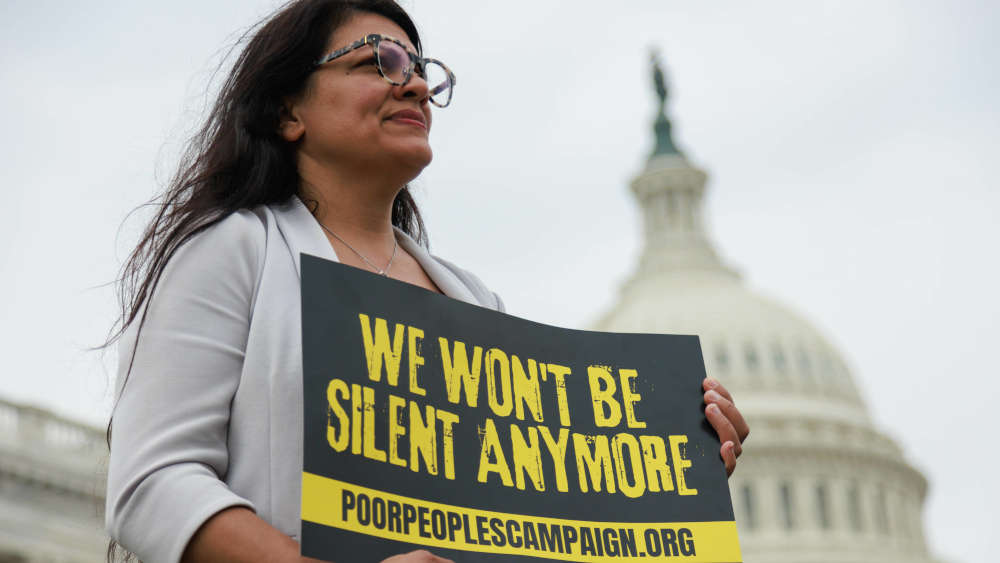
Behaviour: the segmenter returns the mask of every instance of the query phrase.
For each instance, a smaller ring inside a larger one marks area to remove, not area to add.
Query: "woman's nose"
[[[425,79],[418,73],[414,71],[407,83],[401,86],[395,88],[396,96],[400,98],[417,98],[422,104],[429,99],[429,88]]]

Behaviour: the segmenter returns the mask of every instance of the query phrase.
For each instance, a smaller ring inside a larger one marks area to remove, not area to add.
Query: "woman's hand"
[[[735,468],[738,458],[742,452],[742,445],[749,433],[749,427],[742,415],[735,405],[732,396],[718,381],[712,378],[706,378],[703,382],[704,397],[706,417],[719,436],[722,442],[720,454],[725,464],[727,475],[731,476]]]
[[[416,550],[408,553],[396,555],[383,560],[382,563],[453,563],[452,560],[439,557],[426,550]],[[321,560],[303,557],[300,563],[329,563]]]
[[[403,554],[397,555],[386,559],[381,563],[453,563],[452,560],[439,557],[426,550],[418,550]]]
[[[453,563],[452,560],[439,557],[426,550],[416,550],[408,553],[396,555],[383,560],[382,563]],[[300,563],[329,563],[318,559],[302,557]]]

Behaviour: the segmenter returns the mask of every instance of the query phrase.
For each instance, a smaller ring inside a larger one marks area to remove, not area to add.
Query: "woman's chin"
[[[409,146],[406,150],[395,151],[397,156],[393,159],[396,164],[415,170],[414,177],[417,175],[432,161],[433,155],[431,147],[426,143]]]

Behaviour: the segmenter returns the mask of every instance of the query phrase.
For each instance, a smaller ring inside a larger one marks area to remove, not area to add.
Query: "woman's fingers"
[[[735,405],[731,395],[717,380],[706,378],[703,383],[706,418],[718,435],[722,444],[720,450],[720,454],[725,464],[727,475],[731,475],[735,469],[737,458],[742,454],[742,444],[749,434],[749,427],[739,410]]]
[[[731,395],[718,381],[707,377],[702,385],[705,390],[704,397],[704,402],[708,405],[714,404],[718,406],[722,413],[728,420],[736,432],[737,436],[737,445],[741,445],[749,434],[749,427],[739,410],[735,405]],[[742,452],[741,448],[736,451]],[[720,428],[715,428],[719,432]]]
[[[386,559],[381,563],[454,563],[449,559],[441,558],[426,550],[421,549],[407,553],[397,555]]]
[[[734,402],[731,395],[719,381],[713,378],[707,377],[703,380],[703,389],[706,393],[711,390],[715,390],[731,402]]]
[[[705,410],[706,416],[709,422],[718,435],[723,444],[731,442],[735,446],[736,456],[740,455],[742,449],[739,444],[740,440],[737,432],[731,421],[727,418],[718,405],[714,403],[710,403]]]
[[[735,469],[738,455],[736,452],[736,447],[734,443],[730,441],[726,441],[721,447],[720,454],[725,464],[727,476],[731,476]]]

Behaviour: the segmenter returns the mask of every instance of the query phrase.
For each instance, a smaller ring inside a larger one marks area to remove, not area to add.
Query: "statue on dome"
[[[659,100],[658,113],[665,113],[665,106],[668,95],[668,88],[662,66],[659,51],[655,48],[651,50],[650,59],[653,69],[653,77],[655,89]]]
[[[682,155],[681,151],[677,148],[672,139],[672,125],[666,115],[666,103],[669,92],[666,78],[658,49],[652,48],[650,59],[652,69],[654,86],[658,100],[657,114],[654,124],[654,129],[656,140],[656,144],[651,158],[660,155]]]

